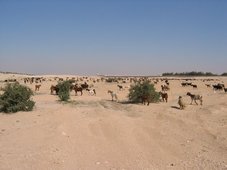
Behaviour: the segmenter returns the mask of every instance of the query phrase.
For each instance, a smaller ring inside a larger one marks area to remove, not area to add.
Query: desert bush
[[[107,84],[108,83],[117,82],[119,81],[115,78],[110,78],[106,79]]]
[[[163,73],[162,76],[217,76],[217,74],[214,74],[210,72],[200,72],[193,71],[189,72],[185,72],[177,73],[170,72],[172,73]]]
[[[68,101],[70,98],[70,89],[71,83],[68,81],[61,81],[63,82],[59,82],[57,85],[58,90],[59,88],[58,95],[59,99],[62,101]]]
[[[227,72],[223,73],[222,72],[221,76],[227,76]]]
[[[77,82],[75,81],[77,80],[72,79],[67,80],[70,81],[68,82],[72,84]]]
[[[145,81],[143,82],[139,82],[134,85],[131,86],[129,90],[129,94],[128,97],[130,102],[136,103],[141,102],[141,97],[144,96],[148,96],[150,101],[154,103],[159,101],[159,97],[160,97],[158,92],[156,92],[156,91],[153,84],[152,85],[149,81]]]
[[[35,102],[30,99],[33,94],[32,90],[29,88],[18,83],[12,83],[14,84],[9,84],[3,89],[3,93],[4,94],[0,95],[0,111],[3,112],[7,113],[21,111],[31,111],[33,108],[35,104]]]

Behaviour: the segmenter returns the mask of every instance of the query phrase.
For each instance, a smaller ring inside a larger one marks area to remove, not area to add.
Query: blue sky
[[[139,75],[157,75],[165,72],[210,71],[216,73],[227,72],[227,0],[77,0],[0,0],[0,70],[41,74],[69,74],[92,75],[98,74]]]

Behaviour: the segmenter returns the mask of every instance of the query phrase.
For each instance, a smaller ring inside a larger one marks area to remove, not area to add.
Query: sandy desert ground
[[[198,85],[197,90],[190,87],[181,87],[182,80],[169,80],[170,84],[169,99],[168,103],[161,102],[147,106],[140,104],[128,104],[123,102],[127,100],[129,82],[125,83],[87,82],[93,84],[97,92],[97,96],[91,96],[85,91],[83,96],[75,96],[74,92],[71,92],[71,99],[73,102],[65,104],[59,102],[57,95],[50,95],[50,89],[51,84],[57,84],[57,81],[49,81],[43,82],[39,92],[35,92],[33,99],[36,103],[34,110],[31,112],[20,112],[13,114],[0,114],[0,170],[7,170],[104,170],[121,170],[192,169],[198,170],[203,169],[208,170],[221,169],[227,169],[227,93],[222,92],[214,92],[211,88],[207,88],[205,84],[214,84],[219,82],[223,82],[227,88],[227,78],[223,77],[214,77],[215,81],[205,82],[198,80],[193,80],[192,82]],[[185,95],[187,91],[203,95],[204,105],[190,105],[190,97]],[[5,85],[4,80],[10,78],[17,78],[22,85],[24,75],[0,74],[1,88]],[[180,94],[187,104],[186,110],[179,110],[177,102]],[[116,91],[119,97],[119,102],[112,102],[110,96],[107,92],[108,89]],[[117,84],[121,84],[126,88],[122,91],[118,90]],[[160,92],[160,87],[163,82],[160,82],[154,86]],[[25,84],[34,90],[35,84]],[[50,80],[55,76],[43,76]]]

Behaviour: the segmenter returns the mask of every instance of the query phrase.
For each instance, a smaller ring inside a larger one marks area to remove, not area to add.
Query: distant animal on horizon
[[[163,102],[166,101],[164,102],[168,102],[168,94],[164,92],[159,92],[159,93],[161,97]]]
[[[39,91],[39,90],[41,86],[41,84],[37,85],[35,85],[35,91]]]
[[[108,92],[111,96],[113,102],[115,98],[116,101],[118,101],[118,99],[117,94],[110,90],[108,90]]]
[[[194,88],[197,88],[197,85],[192,84],[191,86]]]
[[[204,104],[203,103],[203,100],[201,95],[198,95],[192,94],[189,92],[187,92],[187,95],[191,97],[191,103],[189,104],[192,104],[193,100],[196,104],[197,105],[199,104],[195,101],[199,100],[200,101],[200,105]]]
[[[188,82],[184,82],[180,84],[183,86],[181,87],[190,86],[193,84]]]
[[[186,106],[183,100],[182,96],[179,96],[178,100],[178,104],[179,104],[181,110],[185,109]]]

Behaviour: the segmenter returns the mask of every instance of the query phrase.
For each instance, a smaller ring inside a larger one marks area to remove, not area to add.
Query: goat
[[[191,86],[194,88],[197,88],[197,85],[192,84]]]
[[[117,85],[120,91],[121,90],[123,89],[123,86],[119,85]]]
[[[193,101],[198,105],[199,104],[195,101],[198,100],[200,101],[200,105],[202,105],[203,99],[202,101],[202,96],[200,95],[191,94],[190,92],[187,92],[187,95],[191,97],[191,105]]]
[[[108,90],[108,92],[111,96],[112,97],[112,101],[114,101],[114,97],[117,102],[118,100],[117,94],[110,90]]]
[[[143,103],[145,105],[147,101],[147,107],[149,105],[150,101],[150,97],[147,95],[144,95],[140,96],[140,97],[142,101],[142,105]]]
[[[51,85],[50,90],[51,90],[51,94],[55,93],[53,92],[55,91],[58,96],[59,88],[57,86]]]
[[[227,92],[227,88],[224,88],[225,94]]]
[[[166,103],[168,100],[168,94],[164,92],[159,92],[159,93],[161,97],[163,102],[165,101]]]
[[[96,90],[94,89],[86,89],[89,93],[89,94],[93,96],[94,95],[96,95]]]

